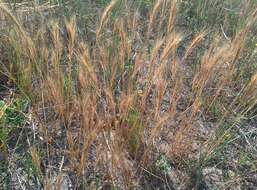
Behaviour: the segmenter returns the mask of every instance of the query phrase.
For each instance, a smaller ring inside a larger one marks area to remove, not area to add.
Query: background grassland
[[[74,189],[232,189],[238,187],[245,189],[255,188],[257,179],[256,166],[257,155],[256,138],[256,89],[257,79],[256,64],[257,2],[253,0],[194,0],[182,0],[178,1],[166,0],[85,0],[17,1],[0,2],[0,57],[1,71],[0,78],[1,86],[0,119],[0,186],[4,189],[66,189],[70,187]]]

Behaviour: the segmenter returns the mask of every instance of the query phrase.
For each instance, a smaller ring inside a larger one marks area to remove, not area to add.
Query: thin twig
[[[221,26],[221,30],[225,38],[229,41],[231,41],[231,40],[226,34],[222,25]]]

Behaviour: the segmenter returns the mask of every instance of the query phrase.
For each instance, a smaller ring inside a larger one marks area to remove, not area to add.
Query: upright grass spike
[[[154,23],[154,20],[161,6],[164,1],[165,0],[157,0],[155,4],[154,5],[153,9],[150,15],[148,16],[150,17],[149,20],[148,28],[148,32],[147,33],[149,38],[150,32],[151,34],[152,27]]]
[[[96,30],[96,39],[99,39],[101,31],[104,26],[107,22],[110,15],[109,15],[114,7],[118,1],[119,0],[112,0],[108,6],[107,6],[103,12],[102,16],[101,17],[100,23],[97,29]]]

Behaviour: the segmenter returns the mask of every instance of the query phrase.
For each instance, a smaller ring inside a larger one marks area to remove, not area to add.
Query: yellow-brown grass
[[[24,48],[28,51],[15,50],[21,61],[19,69],[25,69],[22,76],[16,76],[15,80],[20,80],[29,73],[29,86],[24,92],[32,101],[33,106],[43,105],[44,115],[46,111],[52,113],[53,117],[42,120],[42,113],[35,113],[38,120],[42,121],[40,126],[43,128],[45,139],[57,139],[59,133],[66,133],[62,140],[64,150],[58,150],[68,161],[68,167],[80,179],[86,176],[90,165],[103,171],[102,179],[110,180],[113,185],[124,184],[123,188],[129,189],[138,182],[135,178],[140,167],[147,167],[154,150],[158,149],[157,145],[163,131],[175,131],[170,142],[170,150],[172,157],[179,160],[186,159],[190,156],[194,140],[194,121],[199,119],[199,112],[204,111],[213,105],[220,95],[223,88],[228,87],[232,82],[231,78],[236,71],[235,64],[240,57],[253,20],[257,16],[255,11],[252,16],[252,20],[248,22],[244,30],[236,35],[232,42],[221,42],[220,37],[216,37],[202,57],[200,66],[193,75],[192,84],[187,84],[184,80],[185,73],[180,68],[187,66],[184,61],[192,51],[206,36],[206,31],[202,32],[195,36],[184,52],[182,58],[178,57],[177,50],[183,38],[181,34],[175,31],[176,3],[172,1],[169,9],[170,13],[166,20],[167,25],[163,37],[155,39],[154,44],[150,44],[149,39],[150,34],[155,32],[154,28],[157,27],[155,20],[165,0],[157,0],[150,14],[147,28],[142,31],[138,32],[137,28],[140,24],[137,16],[138,12],[131,10],[128,20],[122,18],[112,21],[110,17],[112,11],[118,1],[113,0],[103,12],[100,22],[96,28],[95,44],[91,45],[87,42],[79,41],[77,35],[76,21],[75,17],[65,22],[66,38],[59,33],[61,28],[58,23],[52,23],[49,43],[42,46],[36,42],[49,37],[44,29],[40,30],[37,37],[28,35],[22,25],[7,8],[0,5],[0,9],[14,22],[16,35],[24,43],[18,48]],[[249,110],[249,101],[256,105],[255,88],[257,81],[256,73],[251,79],[245,90],[241,99],[247,98],[243,106],[244,110]],[[36,149],[32,146],[31,153],[33,161],[39,168],[39,159]],[[47,124],[55,121],[60,121],[59,131],[55,131]],[[169,121],[178,121],[176,129],[167,128]],[[210,104],[202,105],[206,96],[211,90]],[[218,140],[207,152],[208,157],[213,150],[223,140]],[[182,97],[183,89],[189,89],[191,93],[188,97]],[[163,108],[165,96],[168,91],[168,109]],[[187,106],[182,111],[176,108],[181,102]],[[62,170],[55,186],[60,187]],[[108,32],[108,37],[102,38],[101,33]],[[7,32],[8,37],[13,40],[17,39]],[[140,35],[149,36],[139,40]],[[36,90],[32,90],[32,83],[35,85]],[[48,149],[49,157],[54,157]],[[135,49],[139,42],[140,50]],[[46,110],[45,104],[52,109]],[[114,22],[109,28],[108,22]],[[6,45],[14,46],[15,44],[10,43]],[[51,142],[45,141],[51,147]]]

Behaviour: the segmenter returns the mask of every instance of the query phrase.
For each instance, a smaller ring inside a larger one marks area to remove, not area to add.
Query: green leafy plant
[[[160,155],[157,160],[156,162],[156,166],[164,173],[166,173],[170,171],[171,169],[171,167],[169,163],[167,157],[166,159],[165,155]]]
[[[26,110],[28,106],[29,102],[27,99],[17,99],[17,100],[13,102],[10,104],[8,104],[2,100],[0,102],[0,114],[1,112],[0,119],[0,142],[3,144],[5,144],[9,136],[9,132],[10,133],[18,127],[24,125],[26,121],[26,118],[24,113]]]

